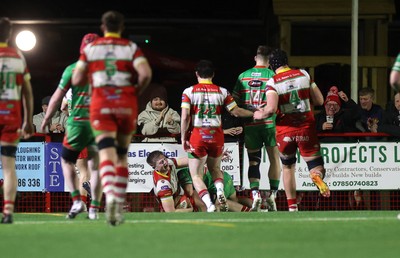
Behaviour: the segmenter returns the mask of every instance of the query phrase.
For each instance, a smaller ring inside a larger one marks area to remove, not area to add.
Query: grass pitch
[[[216,257],[221,258],[284,257],[303,258],[321,257],[325,258],[336,257],[344,258],[367,257],[392,258],[400,256],[400,220],[396,218],[399,211],[358,211],[318,212],[314,211],[293,213],[286,212],[264,213],[145,213],[125,213],[125,224],[114,227],[106,225],[104,213],[97,222],[86,219],[86,214],[81,214],[73,220],[64,219],[66,214],[45,213],[37,214],[18,213],[14,215],[14,225],[0,225],[0,243],[1,257],[64,258],[94,257],[99,258],[142,258],[146,257],[175,258],[183,257],[198,258]]]

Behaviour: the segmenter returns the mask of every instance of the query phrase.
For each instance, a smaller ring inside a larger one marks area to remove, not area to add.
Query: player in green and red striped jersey
[[[86,206],[82,200],[76,181],[76,176],[75,167],[78,158],[82,151],[87,148],[89,163],[91,174],[93,190],[91,194],[92,198],[89,210],[89,219],[98,219],[98,211],[100,207],[101,195],[101,187],[98,182],[97,159],[97,150],[89,119],[89,106],[90,102],[89,85],[81,86],[72,85],[71,80],[76,64],[75,62],[66,68],[63,73],[59,84],[56,90],[50,100],[47,112],[42,124],[43,129],[49,124],[53,115],[59,108],[62,100],[70,89],[72,93],[71,103],[69,107],[69,116],[67,124],[67,128],[63,142],[62,157],[62,165],[64,177],[66,181],[67,186],[71,193],[73,204],[66,218],[74,219],[77,214],[86,211]],[[99,35],[90,33],[85,35],[82,40],[80,52],[90,43],[97,39]]]
[[[248,177],[252,194],[253,204],[251,209],[260,211],[262,199],[259,191],[260,179],[261,175],[260,170],[260,165],[262,154],[262,148],[265,147],[270,163],[268,174],[269,182],[271,190],[269,196],[266,200],[269,210],[273,211],[277,211],[275,200],[276,194],[280,183],[281,169],[275,135],[276,132],[275,123],[276,114],[265,119],[259,120],[248,119],[245,123],[244,129],[245,139],[245,146],[247,150],[249,160]],[[256,63],[255,66],[245,71],[239,75],[233,90],[233,95],[238,104],[244,108],[250,110],[255,110],[267,104],[266,94],[266,82],[275,74],[269,67],[268,56],[271,50],[266,46],[262,45],[257,48],[257,53],[254,58]]]

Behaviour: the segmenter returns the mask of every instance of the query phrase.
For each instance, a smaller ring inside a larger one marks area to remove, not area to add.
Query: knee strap
[[[251,153],[248,153],[249,162],[248,175],[249,178],[255,178],[260,179],[260,170],[261,154],[261,150],[259,150],[259,151]],[[256,163],[257,164],[252,164],[252,163]]]
[[[98,142],[98,148],[99,150],[107,148],[113,147],[115,148],[116,146],[115,141],[116,140],[110,137],[107,137],[102,139]]]
[[[320,158],[317,158],[313,160],[306,162],[309,170],[310,171],[314,168],[318,166],[323,166],[324,164],[323,158],[322,157],[318,157]]]

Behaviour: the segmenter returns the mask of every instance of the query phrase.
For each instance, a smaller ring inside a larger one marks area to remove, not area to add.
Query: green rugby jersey
[[[274,76],[274,72],[266,67],[264,66],[255,66],[245,71],[239,75],[235,85],[232,93],[235,99],[241,107],[249,110],[253,110],[267,104],[266,95],[266,84],[269,79]],[[275,126],[275,120],[276,114],[271,117],[261,120],[246,119],[245,126],[251,126],[263,124],[273,127]]]
[[[69,114],[69,118],[68,123],[80,122],[85,121],[89,121],[89,115],[90,93],[90,88],[89,84],[82,86],[73,86],[71,82],[72,75],[76,65],[76,63],[73,63],[66,68],[63,73],[60,81],[58,87],[63,90],[67,92],[66,96],[68,103]]]

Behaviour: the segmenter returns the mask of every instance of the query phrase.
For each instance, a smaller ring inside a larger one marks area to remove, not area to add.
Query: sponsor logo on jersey
[[[248,82],[248,86],[253,87],[261,87],[263,83],[261,80],[252,80]]]

